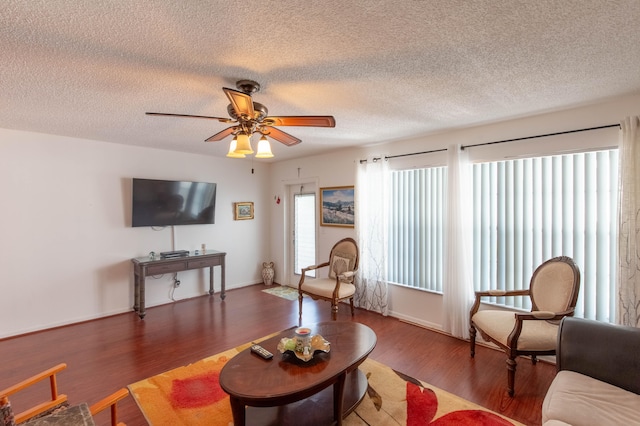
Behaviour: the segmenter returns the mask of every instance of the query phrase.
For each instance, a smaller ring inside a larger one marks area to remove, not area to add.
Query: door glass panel
[[[294,194],[294,274],[300,275],[303,268],[315,264],[316,260],[316,233],[315,229],[316,217],[316,213],[315,192],[308,194]],[[307,272],[307,276],[315,277],[315,270]]]

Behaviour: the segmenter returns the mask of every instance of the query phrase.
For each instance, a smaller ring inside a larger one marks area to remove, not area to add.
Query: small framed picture
[[[354,191],[354,186],[344,186],[340,187],[332,187],[320,188],[321,226],[354,227],[355,220]]]
[[[245,220],[254,219],[254,202],[235,202],[234,205],[234,220]]]

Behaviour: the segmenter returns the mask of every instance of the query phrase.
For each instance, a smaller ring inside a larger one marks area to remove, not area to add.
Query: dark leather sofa
[[[552,383],[545,397],[542,408],[542,421],[545,426],[558,425],[605,425],[640,424],[640,328],[628,327],[566,316],[561,322],[558,334],[557,363],[558,374]]]

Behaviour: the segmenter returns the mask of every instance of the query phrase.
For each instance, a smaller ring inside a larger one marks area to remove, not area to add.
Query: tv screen
[[[214,224],[215,218],[216,183],[198,182],[157,180],[133,178],[132,191],[132,227],[155,226],[187,225],[198,224]]]

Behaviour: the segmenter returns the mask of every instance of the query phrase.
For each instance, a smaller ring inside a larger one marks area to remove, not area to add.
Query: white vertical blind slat
[[[609,209],[606,203],[602,202],[597,202],[597,216],[599,219],[596,225],[596,252],[597,266],[595,285],[596,283],[596,304],[595,308],[596,316],[607,309],[609,302],[609,294],[601,283],[604,283],[608,279],[610,266],[609,263],[608,253],[614,250],[608,231],[608,225],[612,220]],[[607,197],[610,185],[609,178],[609,166],[605,153],[595,153],[596,163],[598,164],[596,181],[597,189],[597,194],[602,194],[601,198],[603,202]]]
[[[612,206],[611,211],[612,216],[609,228],[608,233],[611,238],[611,249],[609,253],[609,275],[606,281],[602,283],[603,287],[609,290],[609,305],[607,311],[611,316],[606,318],[603,313],[596,318],[601,321],[615,322],[615,312],[616,299],[614,296],[614,289],[609,288],[616,286],[611,283],[616,283],[617,279],[617,249],[618,245],[617,236],[618,229],[617,224],[617,220],[618,212],[612,207],[618,205],[618,175],[619,171],[618,150],[608,151],[609,171],[610,169],[609,182],[610,184],[608,206]]]
[[[573,215],[574,230],[573,235],[573,259],[579,265],[584,264],[585,254],[585,235],[584,231],[585,227],[585,181],[584,177],[585,171],[585,163],[583,154],[577,154],[573,156],[573,172],[574,190],[572,197],[574,206]],[[577,316],[583,316],[585,299],[584,282],[584,276],[579,294],[576,312]]]
[[[590,153],[586,153],[585,158],[584,174],[585,188],[584,217],[585,224],[584,229],[585,236],[583,280],[584,294],[588,295],[596,292],[596,273],[597,269],[596,246],[597,207],[595,195],[596,186],[595,157]],[[591,318],[596,316],[595,297],[586,297],[584,300],[584,315]]]

